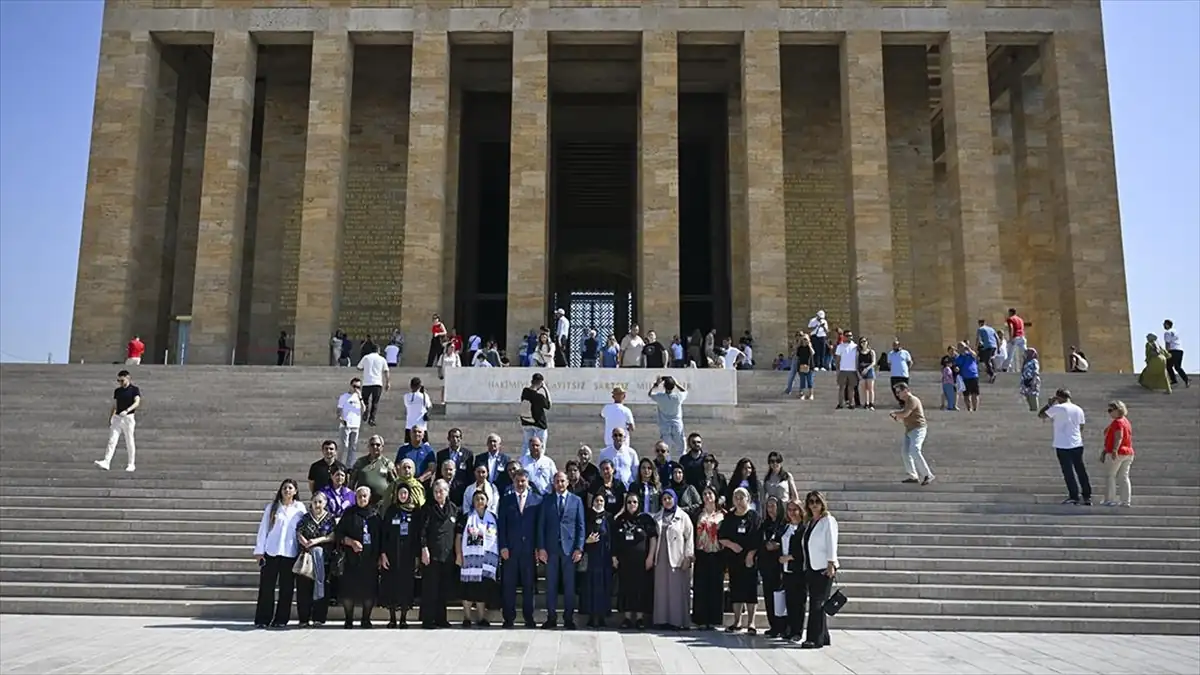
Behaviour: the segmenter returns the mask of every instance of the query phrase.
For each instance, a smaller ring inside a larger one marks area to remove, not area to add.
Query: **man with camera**
[[[1038,412],[1038,417],[1051,420],[1053,424],[1053,443],[1068,492],[1068,497],[1061,503],[1091,505],[1092,489],[1084,462],[1083,429],[1086,420],[1083,409],[1072,402],[1069,390],[1060,388]]]
[[[661,441],[666,442],[675,456],[681,456],[685,450],[683,417],[682,412],[682,405],[688,395],[686,389],[671,376],[659,376],[649,390],[649,396],[655,403],[657,407],[657,415]],[[661,384],[663,391],[656,391]]]

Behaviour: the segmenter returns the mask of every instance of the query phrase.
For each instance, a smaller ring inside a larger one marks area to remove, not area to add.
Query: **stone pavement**
[[[1200,638],[1189,636],[1138,636],[929,632],[834,631],[832,648],[809,652],[768,640],[716,633],[628,634],[611,631],[470,630],[344,631],[338,626],[318,630],[256,631],[246,624],[183,619],[155,618],[0,615],[0,673],[345,673],[349,661],[354,672],[519,673],[523,675],[558,673],[790,673],[961,673],[1170,673],[1190,675],[1200,672]]]

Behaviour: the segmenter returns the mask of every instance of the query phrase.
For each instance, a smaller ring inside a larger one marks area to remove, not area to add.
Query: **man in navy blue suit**
[[[502,451],[501,440],[499,434],[491,433],[486,440],[487,452],[474,456],[473,466],[485,466],[488,470],[487,480],[500,490],[500,486],[496,483],[502,478],[510,458]]]
[[[557,472],[554,476],[552,493],[545,496],[538,515],[537,532],[538,559],[545,563],[547,568],[547,608],[548,618],[541,628],[549,629],[557,627],[557,600],[560,579],[565,597],[564,627],[569,630],[575,630],[574,615],[576,565],[582,557],[585,533],[584,508],[581,498],[568,491],[568,480],[565,473]]]
[[[523,611],[525,627],[534,628],[534,610],[536,551],[536,530],[542,497],[529,487],[528,478],[524,471],[519,470],[514,479],[513,491],[501,497],[498,510],[497,543],[500,550],[503,605],[503,624],[505,628],[513,628],[516,612],[516,590],[519,582],[523,590]]]

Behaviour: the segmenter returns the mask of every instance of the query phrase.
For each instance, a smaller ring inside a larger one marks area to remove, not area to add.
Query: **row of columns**
[[[1104,52],[1098,36],[1053,35],[1046,42],[1054,195],[1064,338],[1088,332],[1092,351],[1115,350],[1127,321],[1120,245],[1105,84],[1083,66]],[[73,354],[124,342],[133,320],[128,280],[121,276],[145,212],[144,177],[159,56],[155,42],[148,34],[104,33],[76,310]],[[780,38],[776,31],[749,31],[742,35],[740,94],[731,137],[731,167],[744,167],[744,184],[731,202],[733,278],[734,313],[768,350],[781,350],[788,340]],[[248,32],[224,31],[214,34],[189,362],[227,363],[236,340],[256,68],[257,44]],[[996,181],[993,160],[985,33],[951,31],[942,48],[950,245],[954,259],[953,284],[952,319],[939,318],[962,334],[977,316],[1000,317],[1004,307]],[[346,31],[314,33],[294,339],[296,363],[324,363],[338,315],[342,224],[345,206],[353,43]],[[883,36],[878,30],[847,33],[841,43],[842,105],[853,324],[878,336],[896,334],[897,275],[893,236],[890,190],[897,167],[890,166],[883,71]],[[450,35],[434,29],[413,34],[408,166],[401,315],[406,335],[426,336],[429,316],[453,305],[446,291],[447,180],[450,94]],[[648,327],[679,325],[678,180],[678,33],[663,30],[642,35],[638,263],[639,321]],[[526,328],[547,321],[549,39],[546,31],[518,31],[513,35],[508,316],[510,346]],[[1096,332],[1096,321],[1108,321],[1113,330]],[[409,349],[411,359],[422,359],[421,349]],[[95,307],[115,308],[96,316]]]

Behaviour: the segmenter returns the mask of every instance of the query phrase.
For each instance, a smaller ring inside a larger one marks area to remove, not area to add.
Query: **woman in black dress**
[[[753,463],[749,458],[744,457],[737,462],[733,472],[729,478],[724,506],[728,509],[734,508],[733,492],[740,487],[748,491],[748,508],[758,510],[760,495],[760,486],[755,467]]]
[[[599,466],[599,476],[591,488],[591,492],[605,495],[606,511],[615,518],[622,513],[624,506],[625,487],[620,481],[616,480],[614,466],[610,460],[604,459]]]
[[[783,505],[777,497],[771,496],[766,500],[762,522],[761,546],[756,557],[757,564],[762,583],[762,591],[765,602],[769,628],[766,637],[779,637],[785,632],[782,618],[775,615],[774,593],[781,589],[780,546],[780,538],[786,526]]]
[[[670,482],[666,487],[675,491],[678,496],[677,507],[685,512],[693,522],[702,505],[700,494],[694,487],[686,482],[684,468],[677,463],[672,469]]]
[[[744,628],[751,636],[757,632],[753,624],[758,596],[758,577],[755,562],[757,551],[761,543],[761,521],[758,513],[750,508],[750,494],[746,488],[737,486],[732,493],[733,509],[727,512],[720,529],[720,544],[726,548],[726,558],[729,581],[729,591],[734,615],[733,622],[725,631],[735,634]],[[745,626],[739,626],[743,613],[745,613]]]
[[[314,575],[311,579],[302,575],[296,575],[297,605],[298,620],[301,627],[322,626],[326,621],[329,603],[330,591],[327,574],[334,538],[335,517],[327,510],[328,499],[324,492],[318,492],[313,495],[310,509],[301,519],[297,527],[297,540],[301,550],[312,554],[314,558]],[[320,551],[319,561],[316,550]]]
[[[414,603],[415,573],[417,561],[420,505],[409,486],[403,483],[397,483],[394,500],[382,518],[381,555],[380,604],[388,608],[390,617],[387,628],[407,628],[407,613]]]
[[[340,580],[339,593],[345,614],[344,629],[353,628],[354,608],[356,604],[362,607],[361,628],[368,629],[372,627],[370,617],[378,591],[378,563],[381,528],[380,518],[371,506],[371,489],[361,485],[355,492],[356,504],[345,511],[335,530],[336,539],[341,546],[341,553],[344,557],[343,573]]]
[[[624,499],[624,509],[614,522],[613,563],[618,575],[618,608],[625,616],[620,628],[627,629],[635,627],[642,631],[650,621],[653,608],[653,556],[657,549],[657,525],[649,514],[642,513],[638,495],[630,492]]]
[[[585,543],[586,569],[583,573],[584,578],[581,611],[589,616],[588,627],[603,628],[611,608],[613,571],[612,564],[612,548],[613,518],[607,513],[605,495],[597,493],[586,499],[585,526],[586,536]]]
[[[793,501],[788,503],[786,507],[787,522],[780,536],[780,552],[781,584],[786,597],[787,616],[782,619],[783,631],[782,639],[800,644],[805,626],[805,612],[808,596],[805,573],[807,566],[805,555],[803,537],[805,533],[805,511],[800,502]]]
[[[423,566],[420,617],[423,628],[448,628],[447,608],[458,573],[455,564],[456,523],[460,512],[448,499],[449,485],[439,478],[433,485],[433,499],[424,505],[421,517],[422,525],[420,532],[421,560]]]

